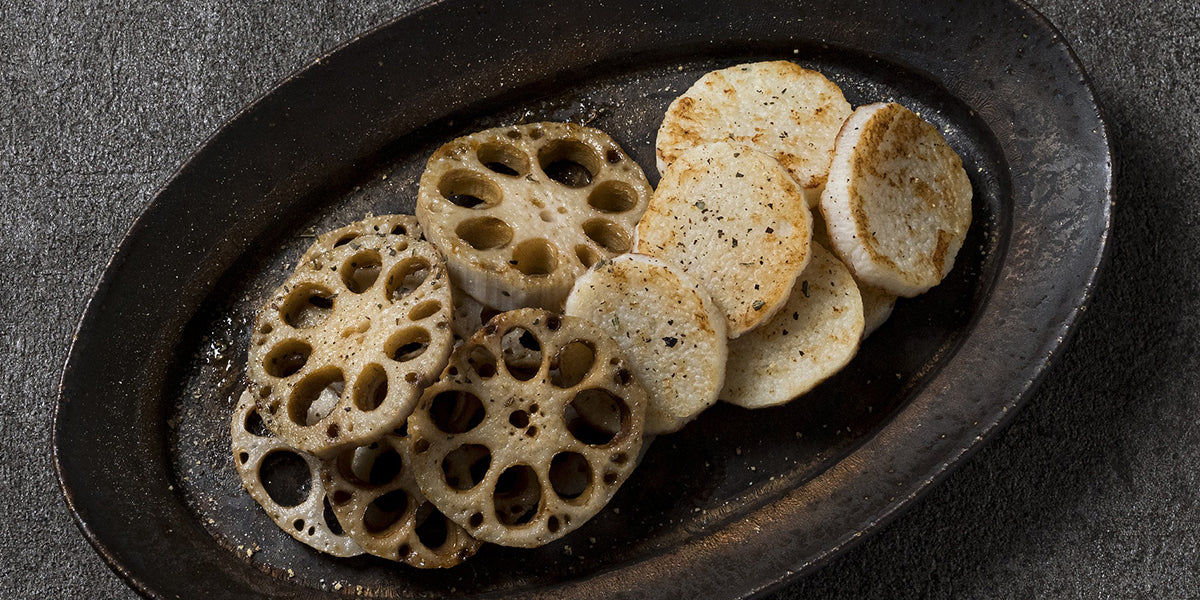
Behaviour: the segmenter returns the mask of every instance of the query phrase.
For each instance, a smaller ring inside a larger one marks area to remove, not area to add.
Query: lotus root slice
[[[599,260],[629,251],[634,228],[653,192],[640,167],[605,132],[575,124],[546,122],[489,129],[450,141],[432,154],[420,182],[416,213],[426,236],[444,253],[454,283],[483,304],[502,310],[533,306],[559,310],[576,277]]]
[[[605,505],[634,468],[642,443],[647,396],[613,340],[588,321],[533,308],[499,314],[454,353],[442,378],[427,390],[409,422],[416,477],[422,491],[437,507],[477,539],[507,546],[536,547],[554,540],[581,526]]]
[[[325,477],[333,510],[349,536],[366,552],[386,559],[403,562],[419,568],[447,568],[455,566],[476,552],[481,544],[448,519],[422,495],[412,472],[408,438],[399,431],[384,436],[377,442],[361,447],[348,449],[326,462]]]
[[[257,315],[249,353],[248,379],[266,426],[297,449],[326,458],[345,448],[366,444],[403,423],[414,407],[423,387],[435,379],[447,360],[453,343],[450,323],[453,305],[446,268],[434,245],[413,236],[412,216],[389,216],[343,228],[361,231],[361,235],[323,235]]]
[[[234,461],[243,486],[281,529],[299,541],[319,551],[340,557],[356,556],[364,552],[346,532],[330,506],[322,475],[322,462],[290,446],[267,429],[258,415],[253,397],[249,392],[243,392],[233,413],[231,424],[232,448]]]

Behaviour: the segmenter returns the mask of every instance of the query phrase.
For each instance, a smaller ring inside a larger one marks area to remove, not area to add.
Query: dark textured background
[[[1200,596],[1200,357],[1196,353],[1200,321],[1200,279],[1192,271],[1200,256],[1200,67],[1200,8],[1189,0],[1161,1],[1036,0],[1033,4],[1058,26],[1087,69],[1110,121],[1118,171],[1110,265],[1073,343],[1032,400],[1007,429],[901,518],[816,574],[779,593],[776,598],[1163,598]],[[406,0],[292,1],[187,0],[180,2],[4,2],[0,6],[0,347],[4,359],[0,375],[0,515],[0,598],[135,598],[92,550],[71,521],[54,480],[48,448],[57,380],[72,333],[92,287],[123,234],[160,185],[222,122],[283,77],[346,40],[416,5]]]

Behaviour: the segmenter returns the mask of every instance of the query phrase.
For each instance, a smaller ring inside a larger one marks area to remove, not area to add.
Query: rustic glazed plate
[[[227,123],[167,184],[131,229],[94,292],[65,367],[54,429],[55,464],[67,502],[84,534],[113,568],[143,595],[159,598],[330,597],[361,591],[384,597],[743,597],[763,592],[815,568],[910,505],[1013,415],[1059,351],[1087,300],[1103,255],[1110,219],[1111,160],[1106,131],[1086,77],[1058,34],[1033,10],[1011,1],[675,2],[649,7],[630,1],[558,2],[446,0],[410,14],[349,43],[292,77]],[[583,121],[613,134],[655,181],[653,137],[666,106],[705,71],[742,62],[780,57],[820,70],[841,86],[850,102],[901,101],[939,127],[964,160],[975,191],[975,221],[949,280],[922,297],[904,301],[843,373],[791,405],[756,412],[718,405],[679,433],[659,438],[609,508],[574,534],[531,552],[488,547],[454,570],[425,572],[367,557],[344,560],[318,555],[280,531],[241,489],[229,451],[228,419],[241,385],[252,313],[289,271],[314,234],[372,213],[411,212],[423,162],[440,143],[475,129],[536,119]]]

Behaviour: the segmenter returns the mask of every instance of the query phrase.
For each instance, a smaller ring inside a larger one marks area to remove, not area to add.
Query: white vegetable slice
[[[656,258],[635,254],[627,254],[600,263],[578,279],[566,303],[566,314],[588,319],[610,335],[625,354],[635,374],[646,389],[649,399],[646,417],[646,435],[675,432],[716,401],[724,381],[727,346],[724,316],[701,285],[676,267]]]
[[[485,305],[507,310],[529,305],[559,310],[576,277],[596,261],[629,251],[632,231],[652,192],[640,167],[609,136],[598,130],[570,123],[539,123],[491,129],[453,140],[434,152],[420,181],[416,212],[426,235],[445,255],[454,283]]]
[[[324,475],[333,510],[348,535],[365,551],[379,557],[402,562],[420,568],[448,568],[456,565],[475,553],[481,544],[437,510],[421,493],[413,475],[408,438],[400,433],[387,433],[379,441],[366,446],[346,450],[325,464]]]
[[[830,252],[814,243],[812,261],[799,278],[785,307],[769,323],[730,343],[725,385],[721,399],[746,408],[758,408],[783,404],[805,393],[846,365],[857,351],[863,330],[863,309],[857,285],[846,267]]]
[[[828,228],[832,249],[862,282],[908,298],[922,293],[940,282],[951,270],[956,255],[966,237],[971,220],[972,187],[958,156],[935,127],[901,105],[880,103],[859,107],[846,122],[838,136],[829,179],[819,204]]]
[[[864,319],[864,330],[862,336],[864,340],[886,322],[891,315],[898,297],[877,287],[867,285],[859,282],[859,289],[863,305]]]
[[[864,321],[863,339],[865,339],[887,321],[894,308],[897,296],[880,288],[863,283],[856,278],[863,305]],[[813,215],[813,245],[818,244],[825,248],[832,248],[823,216],[817,210]]]
[[[770,61],[739,65],[711,72],[700,78],[689,90],[672,102],[659,129],[656,145],[659,172],[663,172],[688,149],[716,141],[729,141],[753,148],[775,158],[809,194],[811,207],[819,195],[815,191],[824,183],[833,150],[835,136],[852,109],[837,86],[820,73],[786,61]]]
[[[322,477],[322,465],[319,460],[290,446],[267,430],[258,415],[253,397],[247,390],[240,397],[231,419],[232,450],[236,467],[244,487],[281,529],[299,541],[319,551],[340,557],[356,556],[364,552],[344,531],[336,516],[330,510]]]
[[[589,321],[536,309],[524,309],[500,314],[455,351],[441,379],[427,390],[408,424],[414,459],[415,475],[424,496],[477,539],[508,546],[536,547],[559,538],[583,524],[604,506],[632,471],[643,441],[646,395],[614,341]],[[523,358],[538,352],[542,359],[533,367]]]
[[[726,316],[727,335],[734,339],[771,317],[785,302],[796,278],[808,263],[811,234],[811,214],[795,182],[775,160],[765,155],[730,143],[719,142],[694,148],[681,155],[666,171],[637,229],[636,253],[653,256],[680,267],[703,285]]]
[[[351,237],[322,236],[289,277],[259,312],[252,335],[247,376],[264,420],[269,428],[295,448],[326,458],[344,448],[366,444],[405,421],[425,385],[434,380],[445,364],[452,346],[450,326],[452,303],[449,280],[442,260],[434,246],[397,229],[412,217],[375,217],[381,228],[363,224],[368,233]]]

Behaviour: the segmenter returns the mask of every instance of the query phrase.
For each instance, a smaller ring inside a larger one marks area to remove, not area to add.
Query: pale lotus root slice
[[[345,531],[332,511],[322,477],[322,463],[317,459],[290,446],[267,430],[256,410],[254,398],[247,390],[241,396],[231,418],[232,450],[235,464],[243,486],[281,529],[299,541],[319,551],[340,557],[356,556],[364,552]]]
[[[576,277],[599,260],[629,251],[633,229],[653,192],[640,167],[606,133],[576,124],[546,122],[489,129],[453,140],[433,153],[420,180],[416,212],[427,237],[443,252],[455,283],[482,303],[502,310],[533,306],[559,310]]]
[[[537,547],[564,536],[600,511],[633,470],[643,442],[646,395],[613,339],[586,320],[535,309],[523,309],[498,315],[454,353],[442,378],[427,390],[408,423],[416,477],[423,493],[443,512],[477,539],[506,546]],[[509,359],[537,349],[543,356],[535,367],[522,360],[513,365]]]
[[[423,234],[415,216],[402,214],[389,214],[374,216],[368,215],[361,220],[331,231],[319,235],[316,240],[306,251],[299,262],[301,263],[340,246],[353,242],[358,238],[365,236],[407,235],[414,239],[421,239]]]
[[[637,228],[636,253],[654,256],[677,266],[705,287],[726,318],[728,337],[738,337],[773,316],[786,301],[795,280],[807,264],[812,231],[811,214],[796,183],[775,160],[766,155],[741,146],[720,142],[696,147],[682,154],[666,171]]]
[[[588,319],[601,328],[617,342],[648,394],[645,433],[651,435],[677,431],[716,401],[723,385],[726,365],[727,343],[724,315],[699,283],[669,263],[649,256],[626,254],[598,264],[578,279],[566,302],[566,314]]]
[[[972,217],[972,187],[959,157],[936,128],[897,103],[879,103],[861,107],[848,119],[839,134],[828,181],[820,202],[833,250],[862,282],[900,296],[913,297],[939,283],[952,269],[955,257],[965,239]]]
[[[481,544],[440,512],[421,493],[412,472],[408,438],[400,432],[385,434],[380,440],[369,445],[345,450],[325,464],[324,475],[333,510],[348,535],[367,553],[420,568],[447,568],[455,566],[475,553]]]
[[[852,110],[839,87],[820,73],[786,61],[770,61],[738,65],[707,73],[670,105],[658,132],[656,146],[658,168],[661,174],[688,149],[716,141],[728,141],[751,147],[776,159],[800,185],[813,206],[819,195],[816,191],[825,182],[835,137]]]
[[[847,268],[830,252],[814,243],[812,261],[799,278],[786,305],[776,316],[763,326],[730,343],[725,387],[720,395],[722,400],[747,408],[758,408],[783,404],[807,392],[846,365],[857,352],[863,331],[863,307],[857,285]]]
[[[437,378],[452,348],[450,282],[436,247],[407,233],[376,233],[372,230],[338,245],[338,238],[323,236],[316,244],[329,244],[330,248],[307,256],[257,315],[249,353],[248,379],[265,422],[277,435],[300,450],[326,458],[344,448],[366,444],[405,421],[425,386]]]

